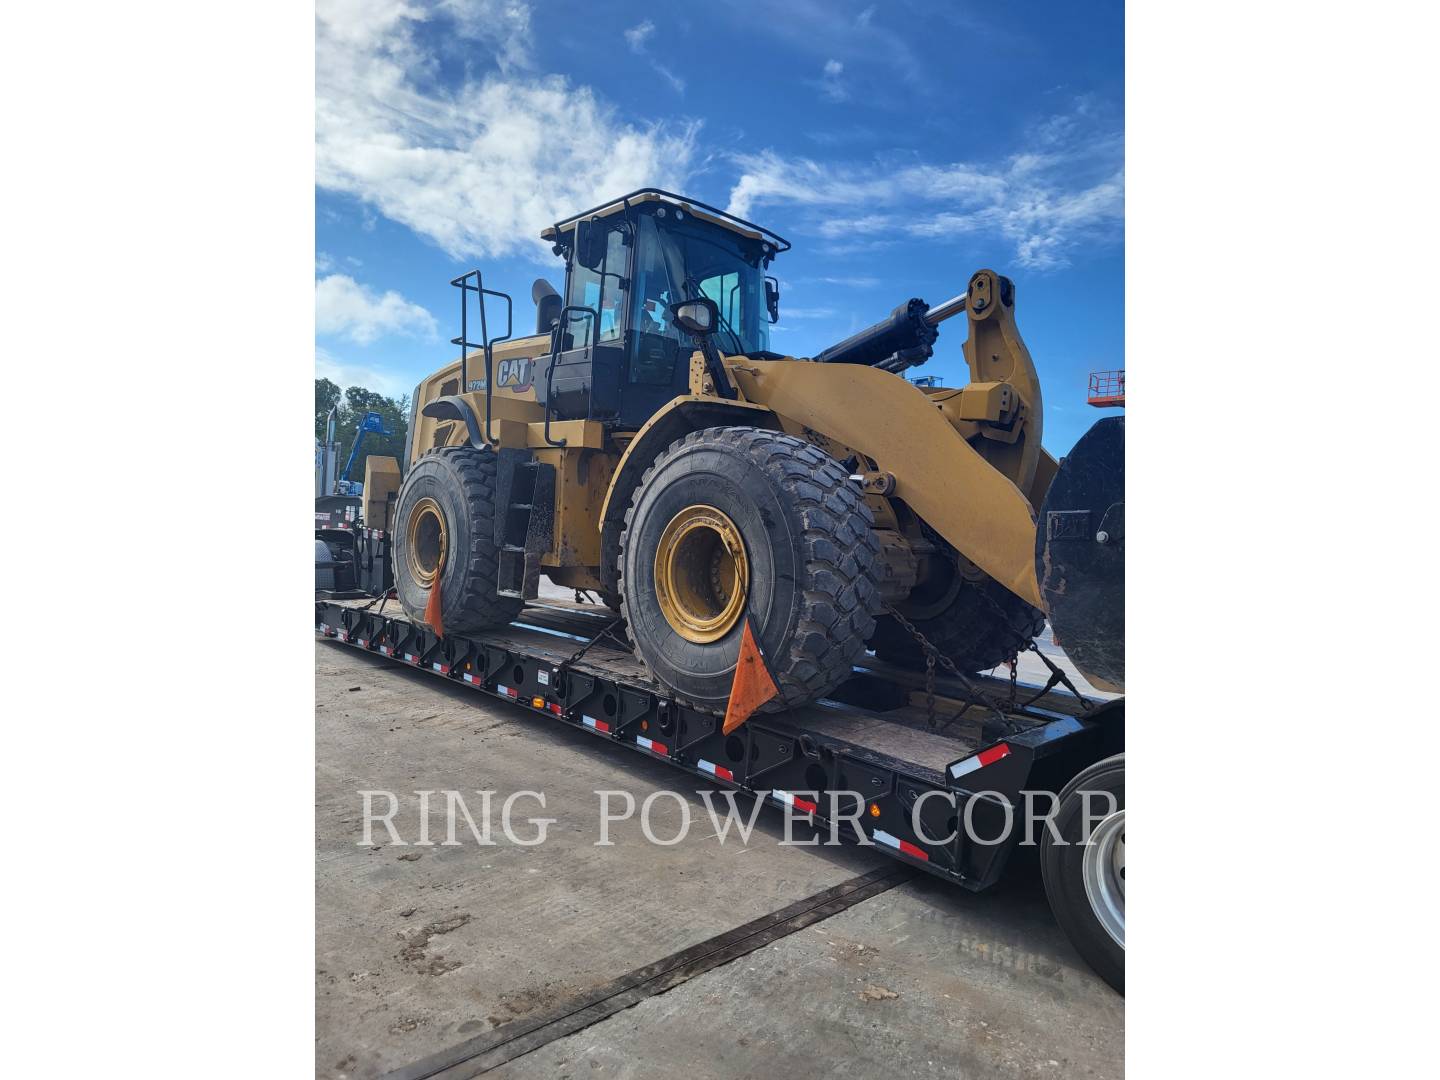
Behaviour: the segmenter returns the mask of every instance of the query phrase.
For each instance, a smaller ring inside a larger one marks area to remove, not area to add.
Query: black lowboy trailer
[[[705,781],[750,793],[856,841],[858,830],[885,854],[975,892],[997,883],[1018,843],[1039,843],[1047,893],[1061,925],[1088,961],[1113,985],[1123,990],[1123,953],[1095,922],[1078,869],[1083,857],[1050,848],[1041,816],[1061,805],[1077,783],[1118,761],[1123,782],[1124,698],[1099,703],[987,677],[971,683],[936,675],[933,702],[923,674],[868,659],[830,698],[785,712],[755,714],[730,736],[723,733],[721,718],[680,706],[660,691],[630,651],[618,621],[605,609],[561,602],[532,602],[511,625],[477,636],[440,636],[373,601],[366,605],[316,601],[316,630],[323,638],[393,660],[506,701],[689,772]],[[1074,836],[1073,824],[1063,812],[1055,818],[1062,833]],[[974,688],[988,703],[976,704]]]

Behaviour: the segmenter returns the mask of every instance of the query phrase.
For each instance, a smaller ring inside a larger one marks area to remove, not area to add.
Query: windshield
[[[682,340],[682,332],[670,322],[669,305],[679,300],[707,297],[716,303],[721,317],[715,343],[728,355],[769,351],[769,322],[765,298],[764,270],[745,259],[738,244],[719,230],[683,227],[666,221],[660,228],[648,213],[639,219],[640,243],[635,293],[636,316],[634,325],[644,331]]]

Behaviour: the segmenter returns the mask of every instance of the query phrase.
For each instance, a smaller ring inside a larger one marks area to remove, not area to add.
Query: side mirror
[[[592,270],[598,269],[604,260],[608,231],[600,220],[589,219],[578,222],[576,226],[575,243],[576,260],[583,266]]]
[[[673,322],[687,333],[695,337],[707,337],[716,331],[719,321],[718,307],[712,299],[702,297],[697,299],[681,301],[670,305],[669,309]]]
[[[769,319],[772,324],[777,323],[779,319],[779,281],[771,277],[765,277],[765,298]]]

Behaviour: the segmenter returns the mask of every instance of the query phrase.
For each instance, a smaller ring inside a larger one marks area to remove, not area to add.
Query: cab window
[[[621,341],[623,332],[624,292],[623,286],[626,267],[626,252],[622,231],[617,227],[608,232],[604,257],[600,265],[594,269],[584,266],[576,259],[572,263],[567,304],[592,309],[599,314],[599,340],[601,344]],[[577,348],[591,342],[591,317],[588,313],[571,311],[568,316],[569,328]]]

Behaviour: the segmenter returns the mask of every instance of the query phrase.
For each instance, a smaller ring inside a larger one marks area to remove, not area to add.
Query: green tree
[[[391,434],[368,433],[349,478],[354,481],[362,481],[364,476],[364,458],[371,455],[394,457],[404,468],[404,451],[409,418],[409,395],[391,398],[359,386],[352,386],[343,391],[331,380],[319,377],[315,381],[315,437],[323,443],[326,435],[326,420],[331,409],[338,404],[335,440],[339,444],[337,469],[343,469],[354,442],[357,427],[368,410],[381,414],[385,428]]]

